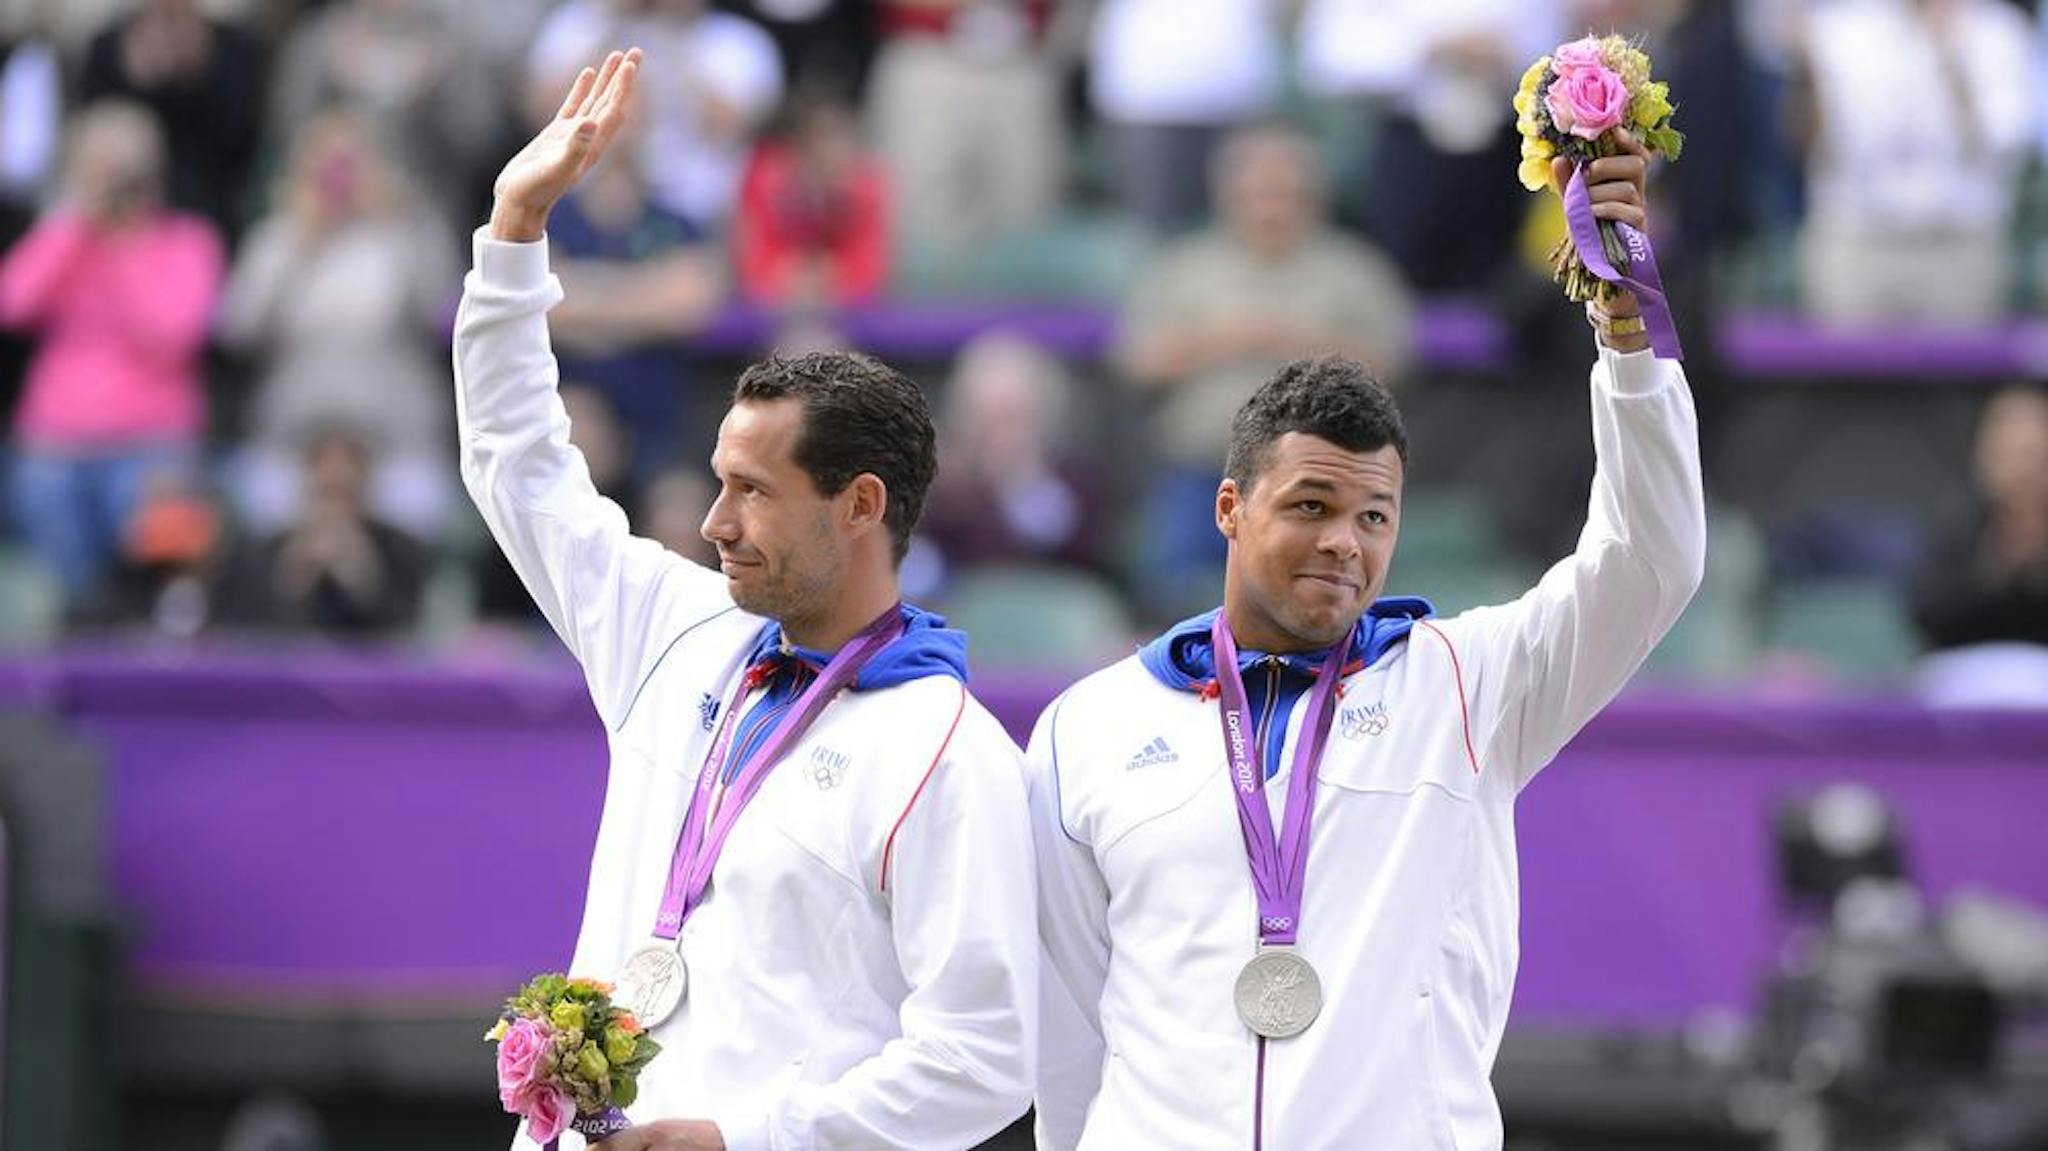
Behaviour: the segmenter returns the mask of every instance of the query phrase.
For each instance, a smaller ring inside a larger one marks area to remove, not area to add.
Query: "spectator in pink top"
[[[87,108],[74,124],[60,201],[0,263],[0,323],[29,333],[38,341],[13,425],[16,459],[12,488],[19,521],[33,549],[58,574],[72,610],[86,606],[110,569],[118,540],[149,481],[160,472],[187,472],[193,467],[206,416],[200,358],[211,310],[223,279],[223,246],[210,223],[167,211],[162,204],[165,156],[162,135],[150,113],[131,104],[105,103]]]

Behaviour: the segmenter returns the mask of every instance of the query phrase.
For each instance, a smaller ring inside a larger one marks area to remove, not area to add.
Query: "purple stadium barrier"
[[[1719,333],[1718,348],[1730,372],[1751,377],[1794,379],[1862,379],[1886,381],[2001,380],[2048,371],[2048,322],[2016,321],[1987,328],[1959,330],[1896,328],[1840,332],[1816,326],[1795,314],[1742,313],[1726,318]],[[853,344],[885,356],[930,360],[948,358],[978,333],[998,329],[1018,333],[1076,361],[1105,357],[1115,336],[1115,312],[1095,304],[899,303],[847,310],[837,320]],[[1429,369],[1496,372],[1511,366],[1510,335],[1498,317],[1477,302],[1439,297],[1427,301],[1418,316],[1417,359]],[[732,356],[754,355],[772,343],[780,321],[770,310],[735,303],[691,342],[697,350]]]
[[[537,970],[568,960],[602,786],[603,738],[571,666],[480,672],[327,657],[69,657],[0,666],[0,700],[52,712],[108,755],[116,890],[141,921],[136,958],[145,986],[172,993],[256,999],[313,995],[402,1000],[415,995],[491,997]],[[1745,1007],[1786,929],[1775,907],[1767,814],[1780,795],[1843,778],[1870,782],[1903,811],[1916,875],[1936,897],[1970,884],[2048,905],[2048,872],[2035,827],[2048,804],[2048,714],[1933,714],[1900,700],[1784,704],[1746,700],[1627,697],[1598,719],[1529,790],[1519,813],[1525,907],[1518,1020],[1584,1024],[1672,1023],[1705,1006]],[[977,688],[996,714],[1021,734],[1057,684],[986,677]]]

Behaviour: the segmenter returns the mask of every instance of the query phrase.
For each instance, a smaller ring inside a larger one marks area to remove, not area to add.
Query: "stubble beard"
[[[830,561],[837,552],[825,526],[820,524],[812,539],[789,553],[810,557],[805,563],[782,563],[770,576],[749,589],[736,585],[732,589],[735,604],[751,614],[774,620],[784,625],[808,623],[826,611],[839,581],[840,565]]]
[[[1368,595],[1353,606],[1326,608],[1297,604],[1283,594],[1277,597],[1268,607],[1268,618],[1283,631],[1311,648],[1326,647],[1341,640],[1348,635],[1369,606],[1372,597]]]

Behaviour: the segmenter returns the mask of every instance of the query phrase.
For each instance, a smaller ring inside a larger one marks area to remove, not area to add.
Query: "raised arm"
[[[653,659],[683,630],[732,606],[719,575],[670,553],[655,541],[630,536],[625,512],[597,492],[582,456],[568,442],[569,419],[556,391],[559,373],[547,338],[546,311],[561,298],[561,286],[549,272],[544,230],[550,208],[601,155],[627,113],[640,60],[636,52],[610,55],[601,71],[583,70],[556,117],[508,164],[498,179],[491,224],[475,236],[475,264],[466,281],[455,333],[454,352],[461,474],[488,527],[550,623],[582,664],[593,700],[608,726],[617,723]]]
[[[1591,310],[1601,343],[1592,376],[1592,426],[1597,462],[1586,523],[1574,552],[1551,568],[1535,588],[1511,604],[1468,612],[1439,629],[1469,700],[1480,771],[1500,774],[1517,787],[1527,782],[1617,693],[1682,613],[1703,576],[1706,531],[1696,412],[1686,379],[1676,360],[1657,359],[1649,350],[1633,297],[1625,295]],[[1643,227],[1645,156],[1633,151],[1593,163],[1587,177],[1596,216]]]

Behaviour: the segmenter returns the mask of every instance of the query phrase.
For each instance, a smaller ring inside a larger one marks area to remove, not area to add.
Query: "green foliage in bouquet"
[[[612,987],[597,981],[551,973],[539,975],[506,1002],[505,1013],[486,1039],[501,1042],[510,1028],[525,1019],[545,1031],[550,1043],[539,1058],[534,1076],[570,1096],[578,1114],[595,1114],[608,1107],[629,1108],[638,1096],[638,1075],[661,1049],[632,1014],[611,1004]]]

